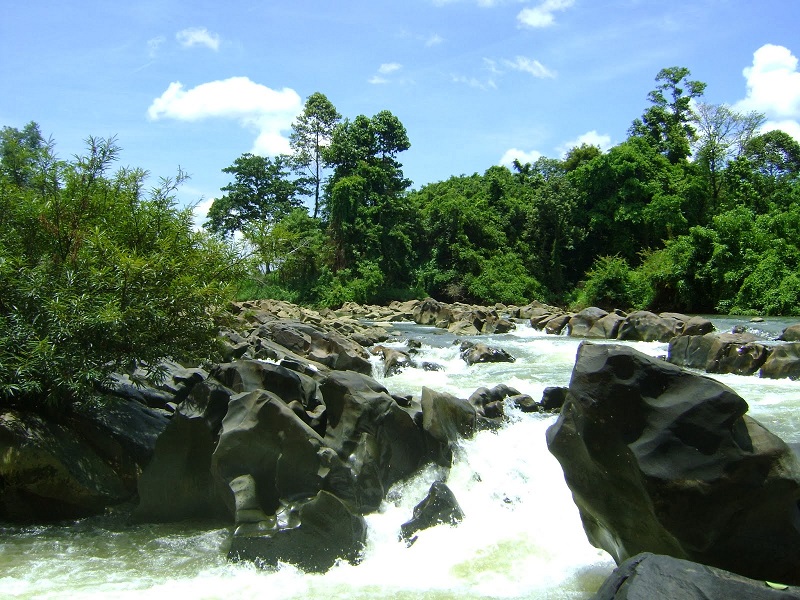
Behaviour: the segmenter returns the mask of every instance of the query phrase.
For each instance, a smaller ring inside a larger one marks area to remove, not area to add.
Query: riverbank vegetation
[[[426,296],[478,304],[544,302],[561,305],[682,311],[688,313],[800,315],[800,144],[781,130],[763,131],[764,116],[704,102],[705,83],[691,80],[689,69],[674,67],[660,71],[643,114],[633,120],[626,140],[606,151],[588,144],[572,148],[562,157],[488,168],[483,174],[461,175],[414,189],[402,171],[401,154],[412,145],[405,127],[389,110],[345,119],[322,93],[311,94],[291,130],[292,155],[269,157],[243,154],[222,170],[233,178],[212,205],[203,232],[193,228],[191,209],[177,206],[174,194],[186,177],[182,172],[147,189],[148,174],[139,169],[114,168],[120,151],[114,139],[88,138],[85,155],[61,161],[33,121],[22,129],[4,127],[0,135],[0,398],[24,395],[57,404],[92,395],[116,371],[136,363],[154,369],[163,356],[198,358],[211,355],[221,309],[235,288],[239,299],[266,297],[333,308],[345,302],[376,303]]]

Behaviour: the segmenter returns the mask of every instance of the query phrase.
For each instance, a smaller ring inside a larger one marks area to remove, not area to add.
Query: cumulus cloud
[[[294,90],[287,88],[278,91],[252,81],[246,77],[234,77],[227,79],[204,83],[187,90],[181,82],[172,82],[161,96],[153,100],[148,110],[148,117],[153,120],[172,119],[183,121],[196,121],[212,118],[226,118],[238,120],[241,125],[256,129],[258,133],[252,151],[257,154],[273,156],[277,154],[290,152],[289,140],[281,132],[289,130],[294,119],[302,109],[302,99]]]
[[[518,14],[517,19],[521,26],[536,28],[544,28],[552,26],[555,22],[554,12],[563,11],[569,8],[574,4],[574,0],[544,0],[534,7],[526,7]]]
[[[553,78],[557,75],[551,70],[546,67],[539,61],[522,56],[518,56],[513,60],[504,60],[503,63],[508,67],[515,70],[528,73],[538,78]]]
[[[754,52],[752,65],[745,68],[743,74],[746,80],[747,92],[746,97],[734,105],[737,110],[746,111],[754,110],[764,113],[769,120],[763,130],[782,129],[800,141],[800,72],[798,72],[798,58],[794,56],[788,48],[767,43]]]
[[[598,146],[601,150],[606,151],[611,148],[611,136],[604,134],[600,134],[595,130],[591,130],[577,137],[576,139],[568,141],[563,144],[557,149],[562,157],[570,150],[583,144]]]
[[[381,74],[389,74],[398,71],[403,67],[398,63],[385,63],[380,65],[378,72]]]
[[[425,46],[430,47],[440,44],[445,40],[439,35],[437,34],[431,34],[425,41]]]
[[[206,28],[187,28],[176,33],[176,39],[183,47],[205,46],[215,51],[219,50],[220,42],[220,35],[209,32]]]
[[[533,163],[544,155],[540,152],[535,150],[525,151],[515,148],[511,148],[504,153],[498,164],[504,166],[511,167],[515,159],[519,161],[523,165],[527,163]]]

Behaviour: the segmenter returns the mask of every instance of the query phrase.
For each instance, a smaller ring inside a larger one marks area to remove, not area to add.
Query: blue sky
[[[270,154],[287,151],[290,126],[309,94],[322,91],[346,118],[391,110],[406,127],[412,147],[399,157],[415,188],[456,175],[480,172],[514,158],[556,157],[583,140],[606,148],[624,140],[631,121],[642,114],[660,68],[682,65],[707,84],[705,101],[765,112],[769,127],[780,127],[800,139],[800,0],[787,0],[363,0],[190,1],[0,0],[0,126],[21,127],[32,119],[56,141],[58,154],[65,158],[81,152],[86,136],[116,136],[123,151],[120,165],[144,167],[155,177],[173,175],[179,165],[193,177],[180,191],[181,202],[208,204],[231,178],[220,171],[246,151]]]

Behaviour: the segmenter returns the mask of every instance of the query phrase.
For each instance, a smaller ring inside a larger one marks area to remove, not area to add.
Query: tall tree
[[[686,159],[691,153],[691,144],[697,138],[693,124],[695,118],[691,105],[692,100],[701,97],[707,85],[702,82],[688,79],[691,73],[688,68],[680,67],[663,68],[657,75],[656,80],[659,84],[647,95],[652,105],[644,113],[642,118],[634,121],[629,131],[632,136],[641,137],[645,139],[674,164]]]
[[[402,194],[411,184],[403,175],[402,166],[396,159],[397,155],[411,146],[406,131],[400,120],[389,111],[382,111],[371,118],[359,114],[353,121],[345,120],[334,131],[330,146],[325,149],[325,157],[334,167],[334,172],[328,183],[328,205],[326,209],[330,234],[334,249],[334,270],[355,266],[359,261],[377,261],[390,283],[409,277],[408,263],[411,253],[411,243],[408,231],[410,217],[407,206],[402,200]]]
[[[701,102],[696,105],[695,121],[698,135],[697,146],[695,154],[698,161],[707,175],[711,196],[711,211],[716,210],[722,189],[723,180],[722,171],[730,160],[742,154],[765,120],[765,115],[757,112],[741,113],[725,105],[717,105]]]
[[[323,149],[329,144],[334,129],[342,118],[333,105],[324,94],[316,92],[307,98],[303,111],[293,123],[290,138],[290,145],[294,152],[295,165],[306,173],[306,177],[313,186],[314,202],[313,218],[317,218],[320,210],[320,194],[322,186],[324,168],[329,165],[325,159]]]
[[[232,165],[221,170],[234,176],[234,181],[220,189],[227,194],[214,200],[208,214],[207,227],[213,232],[227,236],[242,230],[249,224],[257,221],[276,222],[301,205],[298,196],[298,183],[289,179],[290,167],[290,158],[281,154],[273,159],[246,153],[236,159]]]

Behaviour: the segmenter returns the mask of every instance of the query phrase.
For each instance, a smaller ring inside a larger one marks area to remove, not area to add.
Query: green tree
[[[280,155],[272,158],[246,153],[236,159],[232,165],[221,170],[234,176],[234,180],[220,189],[227,194],[214,200],[209,210],[206,225],[212,232],[227,236],[242,230],[249,224],[257,222],[275,223],[301,205],[298,195],[298,183],[289,178],[291,164],[288,156]]]
[[[629,132],[632,136],[640,137],[646,140],[659,152],[665,155],[671,163],[675,164],[687,158],[691,153],[691,144],[696,140],[696,133],[693,124],[696,119],[691,106],[692,100],[701,97],[707,85],[702,82],[688,79],[691,73],[688,68],[678,67],[663,68],[656,76],[656,81],[660,83],[647,95],[652,105],[644,113],[642,117],[634,121]]]
[[[398,154],[411,146],[406,131],[399,119],[388,111],[382,111],[371,118],[361,115],[352,121],[346,120],[336,127],[329,146],[324,151],[325,157],[334,167],[334,172],[328,183],[326,214],[333,251],[333,271],[354,267],[364,261],[377,263],[385,277],[387,286],[402,285],[409,283],[411,269],[413,216],[403,194],[411,183],[403,175],[402,166],[397,159]]]
[[[197,362],[214,354],[220,316],[228,295],[228,284],[237,274],[237,264],[227,246],[193,229],[191,208],[179,209],[174,200],[175,190],[186,178],[163,179],[147,193],[144,189],[147,173],[139,169],[119,168],[113,175],[108,172],[120,154],[114,139],[88,138],[87,153],[69,162],[59,162],[46,150],[26,183],[18,186],[4,163],[0,192],[3,226],[0,230],[0,403],[21,403],[62,408],[94,397],[98,390],[111,386],[111,374],[141,364],[157,379],[159,362],[166,357]]]
[[[321,199],[320,195],[323,182],[323,172],[325,167],[330,166],[325,158],[323,150],[330,142],[333,132],[342,117],[324,94],[316,92],[307,98],[303,111],[292,125],[292,131],[290,135],[290,143],[294,153],[293,159],[296,167],[305,173],[305,178],[310,182],[313,189],[314,203],[313,217],[318,218],[321,205]]]

